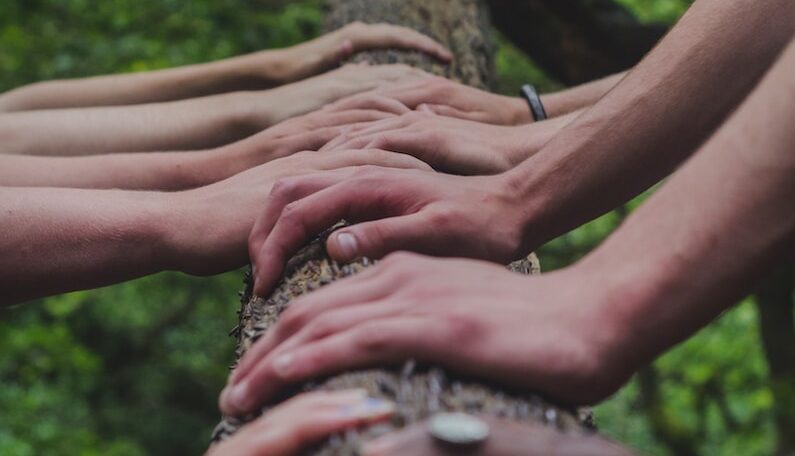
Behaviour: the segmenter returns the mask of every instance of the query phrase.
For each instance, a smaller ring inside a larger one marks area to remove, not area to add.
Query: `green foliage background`
[[[208,279],[198,279],[167,273],[108,288],[49,298],[1,312],[0,326],[0,455],[76,455],[199,454],[205,449],[209,433],[218,417],[215,402],[232,359],[233,343],[226,333],[235,324],[236,292],[241,286],[240,271]],[[319,1],[169,0],[4,0],[0,12],[0,91],[45,79],[153,69],[204,61],[299,42],[316,34],[322,17]],[[692,339],[655,363],[664,405],[655,418],[642,403],[636,381],[595,410],[602,431],[648,454],[666,454],[666,447],[657,439],[649,418],[662,419],[685,435],[694,437],[694,450],[704,454],[770,454],[773,447],[772,400],[767,381],[767,369],[758,339],[755,309],[747,301]],[[546,269],[560,267],[580,257],[613,230],[625,214],[619,210],[549,244],[540,253]],[[560,87],[517,50],[502,41],[498,61],[502,90],[513,94],[520,83],[531,79],[545,89]],[[621,0],[644,21],[673,22],[688,5],[681,0]],[[731,415],[728,421],[711,394],[717,388]]]

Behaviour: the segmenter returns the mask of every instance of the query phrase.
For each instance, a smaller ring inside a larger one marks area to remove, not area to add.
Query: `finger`
[[[345,279],[344,284],[325,287],[296,299],[280,317],[278,323],[244,353],[229,379],[229,384],[234,385],[249,374],[252,368],[281,342],[298,332],[316,316],[336,306],[346,303],[357,303],[374,301],[386,295],[389,283],[384,280],[383,275],[379,278],[382,268],[375,267],[364,271],[352,277]]]
[[[341,133],[321,147],[320,151],[324,152],[344,150],[350,150],[361,149],[370,142],[369,138],[364,139],[362,138],[351,138],[350,129],[344,129]]]
[[[370,165],[386,168],[405,169],[415,169],[429,171],[433,170],[430,166],[421,160],[411,155],[376,149],[366,149],[362,150],[350,150],[338,151],[322,159],[326,160],[318,169],[329,169],[327,170]]]
[[[394,404],[388,401],[368,397],[366,390],[345,390],[336,392],[317,392],[301,394],[276,407],[250,424],[245,426],[232,438],[214,448],[212,454],[224,455],[235,454],[285,456],[297,454],[300,450],[331,434],[350,428],[383,420],[394,412]]]
[[[450,106],[439,104],[422,103],[415,108],[419,111],[449,117],[475,121],[481,121],[482,117],[482,113],[478,112],[468,112]]]
[[[322,127],[341,126],[365,122],[371,122],[386,119],[395,118],[398,113],[394,113],[387,110],[383,110],[363,108],[353,108],[343,110],[335,111],[319,118],[312,126],[317,127]]]
[[[391,98],[372,92],[365,93],[345,98],[326,106],[324,109],[334,112],[349,110],[372,110],[386,112],[399,115],[411,110],[396,99]]]
[[[398,208],[392,207],[382,196],[383,185],[373,179],[359,179],[354,184],[344,183],[320,190],[307,192],[303,198],[292,198],[290,204],[281,199],[272,208],[270,203],[266,209],[267,218],[273,221],[272,229],[268,230],[265,240],[258,252],[254,251],[257,271],[255,286],[255,293],[260,296],[271,288],[282,272],[287,260],[310,239],[340,220],[365,219],[376,217],[390,216]],[[279,216],[273,216],[280,207]]]
[[[254,268],[254,293],[262,296],[270,285],[257,285],[263,281],[259,272],[263,262],[258,254],[266,238],[270,233],[285,206],[290,203],[322,189],[330,187],[344,180],[353,171],[340,169],[335,171],[328,171],[293,177],[279,180],[273,185],[267,198],[263,212],[257,219],[251,233],[248,246],[250,259]]]
[[[283,341],[278,342],[272,356],[278,357],[280,353],[291,353],[311,343],[346,331],[370,321],[399,316],[404,308],[404,304],[396,304],[378,300],[368,301],[356,297],[354,301],[336,301],[327,305],[322,313],[322,318],[317,318],[311,320],[298,331]],[[394,292],[394,287],[388,289],[376,294],[380,299],[390,292]],[[252,376],[252,381],[256,381],[256,376]],[[320,313],[314,315],[320,317]]]
[[[385,90],[381,88],[381,93],[385,96],[398,100],[406,106],[412,109],[423,103],[431,103],[438,104],[450,100],[445,100],[446,93],[439,88],[449,83],[446,79],[438,77],[434,77],[417,81],[406,82],[399,85],[391,87]]]
[[[420,343],[428,339],[438,325],[431,319],[419,317],[398,317],[368,322],[343,333],[333,335],[302,347],[293,352],[281,354],[277,357],[267,358],[256,367],[256,382],[245,379],[230,389],[222,408],[225,413],[240,414],[248,412],[266,401],[287,385],[342,371],[369,366],[376,363],[380,365],[395,363],[414,356],[422,361],[424,355],[418,350],[411,350]]]
[[[432,225],[430,217],[423,213],[418,213],[359,223],[342,229],[332,234],[326,241],[326,247],[329,254],[333,259],[342,262],[348,262],[363,257],[376,259],[381,258],[392,252],[403,250],[428,254],[439,254],[449,250],[450,243],[443,239],[439,239],[431,232],[427,228]]]
[[[283,142],[271,151],[262,151],[272,153],[270,159],[272,160],[288,156],[301,151],[310,151],[319,149],[329,141],[339,135],[341,127],[328,127],[318,129],[311,132],[293,135],[283,139]]]
[[[245,368],[246,372],[230,382],[227,388],[233,391],[240,384],[258,385],[271,381],[274,362],[283,354],[293,352],[313,342],[350,329],[373,320],[397,316],[401,310],[401,305],[372,301],[363,301],[360,297],[355,303],[337,310],[328,310],[329,314],[311,321],[287,337],[280,337],[287,332],[281,329],[285,326],[280,327],[275,331],[271,331],[268,337],[262,340],[262,344],[258,343],[256,356],[248,357]],[[224,399],[234,401],[234,393],[230,395]],[[343,306],[347,303],[336,302],[337,306]],[[287,324],[295,328],[293,320]]]
[[[449,158],[446,159],[443,149],[443,145],[439,138],[438,133],[431,131],[413,131],[410,129],[404,129],[385,133],[372,135],[370,141],[362,145],[363,148],[372,149],[380,149],[398,153],[411,155],[421,160],[435,169],[444,169],[448,164]]]
[[[364,32],[355,37],[352,37],[354,52],[379,48],[395,48],[415,50],[421,51],[437,58],[445,62],[450,62],[453,57],[452,53],[441,44],[429,37],[412,29],[404,27],[387,24],[375,24],[367,27]]]

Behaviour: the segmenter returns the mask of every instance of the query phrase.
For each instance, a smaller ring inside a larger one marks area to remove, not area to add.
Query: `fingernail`
[[[236,385],[225,388],[224,392],[222,392],[222,395],[226,395],[227,399],[226,401],[235,409],[239,411],[244,411],[247,404],[248,396],[248,382],[244,381]]]
[[[345,406],[341,408],[340,413],[344,416],[367,420],[382,417],[390,414],[394,412],[395,407],[392,402],[370,397],[365,397],[352,406]]]
[[[354,235],[346,232],[342,232],[336,235],[338,247],[345,260],[351,260],[356,258],[358,249],[357,241]]]
[[[289,372],[292,365],[293,359],[293,355],[289,353],[278,356],[274,363],[274,368],[276,372],[279,376],[286,377]]]

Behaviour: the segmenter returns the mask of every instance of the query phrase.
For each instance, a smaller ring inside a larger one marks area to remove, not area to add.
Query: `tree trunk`
[[[665,25],[639,23],[629,11],[612,0],[489,0],[495,25],[503,34],[541,66],[550,76],[567,85],[579,84],[622,71],[636,64],[659,40],[667,30]]]
[[[519,421],[544,423],[569,432],[582,432],[589,429],[590,415],[587,411],[556,407],[538,396],[526,391],[510,391],[476,379],[462,378],[435,366],[421,366],[408,359],[401,368],[372,369],[346,373],[297,386],[278,399],[284,399],[301,391],[323,389],[366,388],[372,396],[393,400],[397,405],[397,412],[391,422],[334,437],[311,452],[317,455],[356,455],[361,443],[383,433],[424,419],[436,412],[461,411],[487,414]],[[449,47],[455,53],[455,61],[449,68],[416,53],[389,51],[370,52],[356,56],[353,60],[373,63],[404,62],[479,87],[489,87],[493,77],[493,47],[489,34],[489,25],[486,6],[479,0],[328,0],[328,27],[335,28],[352,21],[375,22],[389,22],[409,26],[430,35]],[[319,287],[362,270],[374,263],[365,259],[344,266],[328,259],[321,240],[316,240],[288,262],[284,279],[267,299],[251,296],[251,286],[242,294],[239,326],[233,332],[238,339],[238,358],[277,321],[278,317],[294,298]],[[255,416],[225,417],[214,432],[213,441],[226,438]],[[532,254],[526,259],[512,264],[509,268],[519,273],[530,274],[539,272],[538,260]]]
[[[795,265],[789,263],[770,277],[756,293],[756,302],[758,310],[761,336],[770,371],[770,384],[774,399],[774,410],[777,435],[777,455],[791,455],[795,450],[795,379],[795,300]]]

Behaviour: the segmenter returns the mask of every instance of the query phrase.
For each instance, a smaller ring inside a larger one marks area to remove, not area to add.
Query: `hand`
[[[342,134],[324,146],[322,151],[376,148],[409,154],[421,159],[438,170],[458,174],[496,174],[510,169],[543,146],[547,135],[527,135],[523,127],[508,127],[439,116],[429,112],[411,111],[402,116],[346,128]]]
[[[327,241],[328,252],[335,259],[345,262],[361,257],[379,258],[395,250],[409,250],[428,254],[472,257],[506,263],[529,252],[524,229],[526,214],[521,198],[514,194],[512,184],[501,176],[463,177],[413,170],[392,170],[368,165],[351,174],[347,171],[310,174],[282,180],[274,187],[252,232],[249,242],[249,254],[255,268],[255,293],[263,297],[279,278],[287,260],[310,239],[342,219],[361,222],[336,232]]]
[[[276,159],[288,156],[300,151],[316,150],[350,127],[395,117],[394,106],[381,106],[382,110],[372,109],[348,109],[335,111],[327,108],[289,119],[250,137],[209,152],[200,152],[207,159],[200,164],[200,171],[194,174],[210,176],[210,182],[221,180],[248,169]]]
[[[208,452],[205,456],[290,456],[298,454],[303,449],[332,434],[386,419],[393,413],[394,405],[388,402],[368,397],[365,390],[349,390],[345,391],[305,393],[292,398],[241,429],[237,434],[213,447]]]
[[[564,434],[552,428],[538,424],[528,424],[486,417],[480,417],[489,424],[489,437],[483,444],[470,450],[465,454],[472,456],[547,456],[553,454],[559,456],[631,456],[631,452],[617,444],[596,435],[580,435]],[[428,432],[425,423],[418,423],[397,432],[387,434],[364,446],[363,456],[400,456],[404,455],[423,456],[440,456],[460,454],[460,450],[438,444]]]
[[[327,170],[337,170],[335,176],[343,180],[356,174],[357,165],[372,164],[388,167],[421,169],[428,170],[428,166],[415,158],[405,155],[373,150],[327,154],[305,151],[261,165],[222,181],[196,189],[163,195],[171,219],[161,229],[165,234],[165,246],[159,254],[163,269],[177,270],[196,275],[207,275],[223,272],[244,265],[247,259],[246,241],[259,212],[264,205],[274,183],[286,177]]]
[[[444,62],[450,62],[453,57],[450,51],[434,40],[412,29],[384,23],[372,24],[353,22],[341,28],[310,41],[283,50],[283,77],[284,82],[295,81],[313,75],[339,64],[358,52],[375,49],[400,49],[421,51]]]
[[[486,123],[501,125],[518,125],[532,122],[532,117],[526,102],[522,98],[505,96],[491,93],[471,87],[440,77],[418,82],[409,82],[398,87],[389,87],[379,90],[383,95],[401,102],[410,108],[415,109],[422,105],[426,109],[439,115]]]
[[[252,122],[261,129],[287,119],[316,110],[328,104],[349,96],[397,83],[412,82],[428,79],[431,75],[419,69],[404,64],[377,65],[373,66],[365,64],[349,64],[330,72],[298,82],[266,91],[258,92],[252,97],[251,109],[253,113]]]
[[[485,378],[509,386],[542,393],[569,404],[593,403],[610,395],[627,379],[633,369],[615,365],[611,352],[614,340],[609,301],[602,291],[604,287],[590,275],[567,271],[531,278],[512,273],[499,266],[471,260],[451,259],[440,260],[404,253],[391,255],[369,270],[318,290],[294,301],[283,314],[277,324],[245,353],[220,398],[220,407],[226,414],[241,414],[254,409],[285,386],[347,370],[401,362],[411,358],[423,362],[438,364],[462,374]]]

